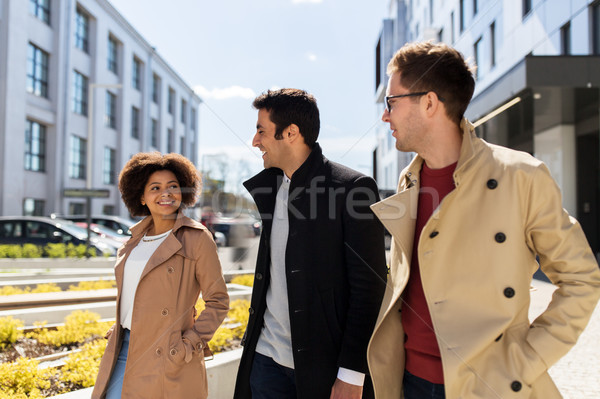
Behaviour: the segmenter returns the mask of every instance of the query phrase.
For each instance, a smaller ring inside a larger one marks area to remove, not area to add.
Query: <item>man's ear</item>
[[[441,103],[438,97],[434,92],[430,91],[422,98],[422,102],[421,104],[427,116],[433,116],[437,112],[442,110]]]
[[[294,124],[291,124],[287,129],[287,133],[284,133],[284,135],[287,135],[287,138],[292,141],[294,141],[299,137],[301,136],[300,133],[298,126]]]

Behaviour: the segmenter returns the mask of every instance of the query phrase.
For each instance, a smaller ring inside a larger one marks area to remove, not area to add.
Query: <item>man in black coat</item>
[[[373,179],[346,167],[327,160],[316,142],[320,127],[318,107],[313,96],[301,90],[283,89],[265,92],[252,103],[258,111],[257,131],[252,143],[262,151],[265,170],[244,183],[255,201],[263,221],[248,326],[242,343],[244,348],[237,377],[234,398],[272,399],[373,398],[366,357],[367,346],[374,327],[385,289],[386,271],[383,227],[368,207],[379,200],[377,187]]]

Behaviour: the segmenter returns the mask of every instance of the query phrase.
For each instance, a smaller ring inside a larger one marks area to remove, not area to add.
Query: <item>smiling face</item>
[[[290,149],[286,142],[285,138],[288,132],[284,130],[282,139],[275,139],[276,125],[270,120],[270,112],[265,109],[260,109],[258,112],[257,131],[253,138],[252,145],[260,149],[262,156],[265,169],[273,167],[279,168],[283,170],[285,169],[290,159]]]
[[[142,197],[141,202],[147,206],[152,216],[156,219],[171,215],[177,212],[181,204],[182,197],[180,185],[174,173],[169,170],[160,170],[151,174],[146,183]]]
[[[396,148],[400,151],[408,152],[413,151],[418,153],[422,147],[426,132],[423,123],[420,107],[421,97],[403,97],[390,99],[390,111],[384,110],[382,117],[383,121],[389,123],[392,131],[392,135],[396,140]],[[410,90],[402,85],[399,71],[392,74],[389,80],[387,91],[387,96],[401,95],[411,93]]]

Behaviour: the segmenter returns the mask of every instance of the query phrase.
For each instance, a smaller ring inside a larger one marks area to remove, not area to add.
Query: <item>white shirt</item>
[[[144,236],[137,245],[131,252],[125,264],[124,268],[123,283],[120,302],[120,323],[123,328],[131,329],[133,311],[135,295],[142,273],[148,261],[159,246],[166,238],[170,234],[172,230],[166,231],[168,232],[153,236]]]

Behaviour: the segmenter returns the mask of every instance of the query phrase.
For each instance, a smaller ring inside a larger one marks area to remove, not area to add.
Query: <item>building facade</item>
[[[144,38],[105,0],[0,0],[0,215],[21,215],[80,214],[86,212],[86,198],[64,197],[64,190],[89,188],[109,190],[109,198],[95,198],[92,202],[92,213],[128,216],[127,210],[122,204],[117,185],[118,173],[133,154],[146,151],[177,152],[198,163],[198,110],[201,100]]]
[[[600,139],[600,0],[390,0],[388,19],[384,19],[376,50],[376,101],[381,112],[387,83],[385,68],[393,53],[406,42],[429,40],[444,42],[458,49],[476,67],[476,89],[466,116],[477,125],[477,134],[489,142],[528,152],[547,164],[563,193],[563,206],[579,220],[595,253],[600,252]],[[387,167],[398,173],[413,157],[405,154],[388,155],[394,148],[387,141],[390,135],[388,129],[383,128],[378,133],[375,155],[377,167],[376,173],[386,187],[397,182],[385,180]]]

